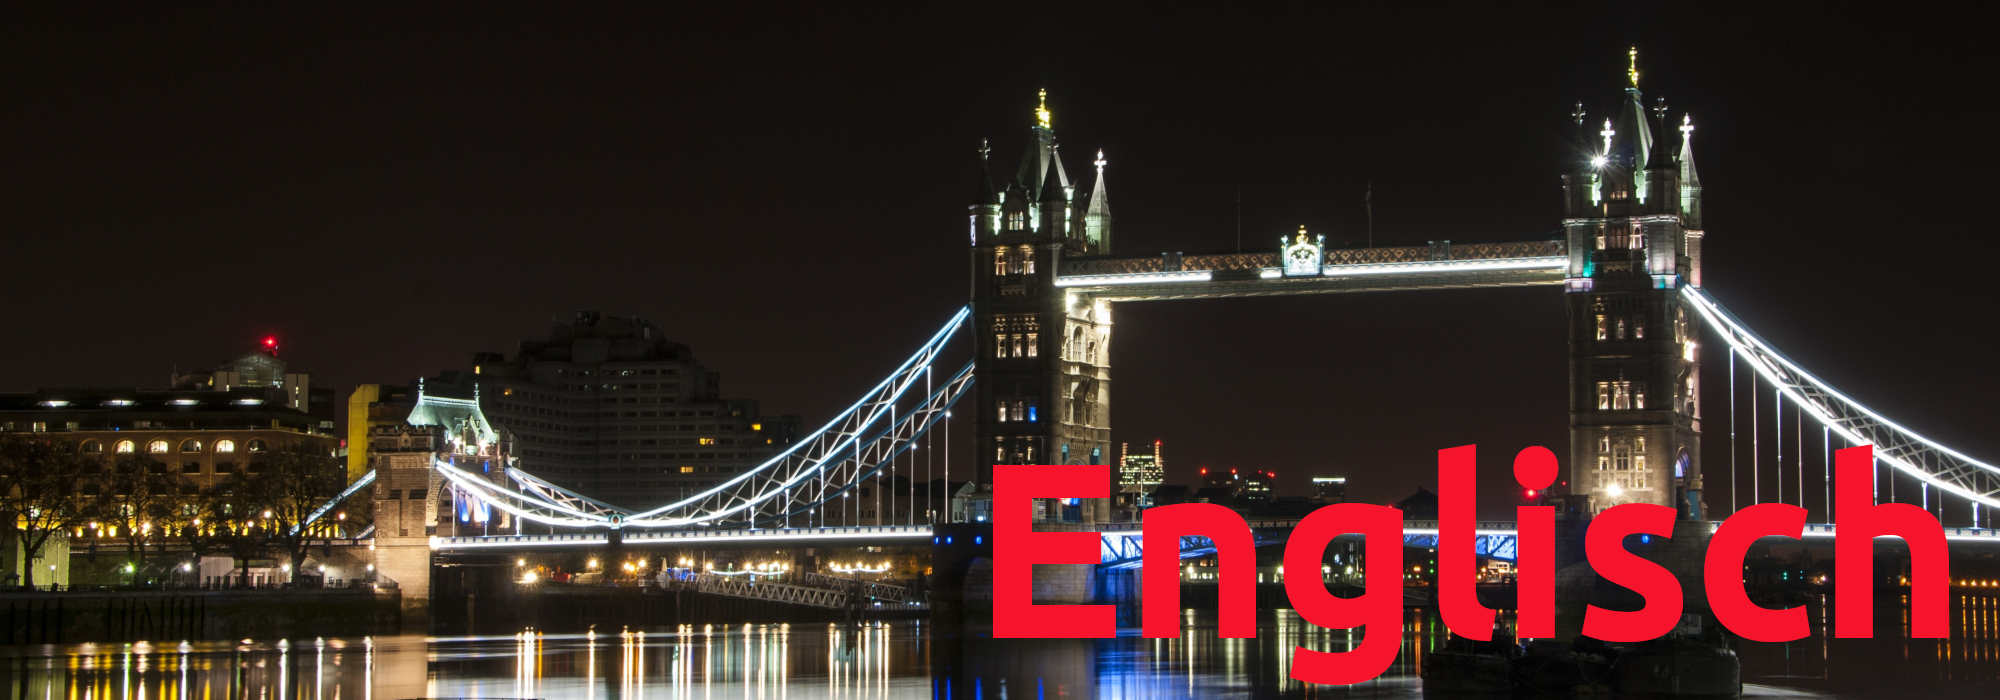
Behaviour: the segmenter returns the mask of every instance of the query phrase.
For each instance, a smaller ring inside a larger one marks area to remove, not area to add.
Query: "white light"
[[[1591,158],[1590,163],[1593,168],[1603,168],[1608,161],[1605,155],[1597,155]]]
[[[193,406],[198,405],[199,401],[195,399],[182,398],[169,401],[169,404],[175,406]]]
[[[259,398],[241,398],[234,401],[235,405],[248,406],[252,406],[261,405],[264,401]]]
[[[54,399],[41,401],[40,406],[56,408],[69,406],[70,402],[66,400]]]
[[[129,399],[112,399],[104,402],[104,406],[115,407],[128,407],[135,403]]]
[[[1203,282],[1212,281],[1211,271],[1194,271],[1124,274],[1090,275],[1080,275],[1056,278],[1055,287],[1131,285],[1135,284]]]
[[[1608,495],[1614,499],[1621,498],[1624,493],[1624,489],[1619,484],[1613,483],[1608,486],[1606,490]]]
[[[1415,274],[1435,272],[1546,269],[1564,269],[1567,265],[1567,257],[1537,257],[1494,260],[1447,261],[1330,266],[1323,272],[1324,276],[1333,277],[1386,274]]]

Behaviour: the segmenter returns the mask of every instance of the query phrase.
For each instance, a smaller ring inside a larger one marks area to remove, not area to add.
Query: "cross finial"
[[[1586,114],[1582,101],[1577,101],[1570,116],[1575,124],[1580,127],[1584,121]]]
[[[1654,114],[1656,119],[1664,121],[1668,108],[1667,103],[1663,96],[1656,99],[1656,104],[1653,109]]]
[[[1308,243],[1308,236],[1307,227],[1304,225],[1300,225],[1297,234],[1297,244],[1304,245]]]
[[[1636,65],[1637,55],[1637,50],[1636,46],[1631,46],[1628,50],[1628,77],[1631,87],[1635,88],[1638,86],[1640,73]]]
[[[1104,151],[1100,148],[1097,152],[1097,156],[1093,164],[1095,165],[1097,172],[1101,175],[1106,165],[1108,165],[1108,161],[1105,157]]]
[[[1043,129],[1047,129],[1051,128],[1051,113],[1047,106],[1046,102],[1047,90],[1044,88],[1038,91],[1038,106],[1035,112],[1038,125]]]
[[[1598,133],[1603,139],[1604,144],[1602,153],[1608,154],[1610,150],[1612,138],[1616,133],[1612,126],[1611,120],[1607,118],[1604,122],[1603,129]]]
[[[991,149],[990,148],[990,139],[982,138],[978,151],[980,158],[983,162],[988,160]]]
[[[1682,123],[1678,128],[1683,135],[1684,140],[1691,139],[1691,135],[1695,128],[1692,122],[1690,114],[1684,113]]]

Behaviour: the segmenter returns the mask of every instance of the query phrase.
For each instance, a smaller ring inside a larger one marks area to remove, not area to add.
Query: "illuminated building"
[[[1693,517],[1700,517],[1700,441],[1697,331],[1679,289],[1683,285],[1700,286],[1702,253],[1701,187],[1692,156],[1692,117],[1671,118],[1663,98],[1649,109],[1639,88],[1636,48],[1630,54],[1626,86],[1612,117],[1593,123],[1580,103],[1571,115],[1577,143],[1585,145],[1563,177],[1565,202],[1564,230],[1570,252],[1565,284],[1570,334],[1570,480],[1576,493],[1587,494],[1595,510],[1630,501],[1672,506]]]
[[[346,461],[349,482],[353,481],[371,469],[369,451],[371,433],[375,428],[402,425],[413,405],[415,394],[409,387],[374,384],[364,384],[356,387],[349,395],[346,430]]]
[[[1329,504],[1346,502],[1347,478],[1343,476],[1317,475],[1311,478],[1314,501],[1320,504]]]
[[[1129,450],[1129,444],[1121,442],[1118,481],[1120,493],[1129,496],[1137,507],[1143,508],[1152,506],[1151,494],[1164,480],[1163,441],[1155,440],[1151,453],[1132,454]]]
[[[292,371],[279,355],[279,342],[275,336],[266,336],[257,343],[257,349],[206,372],[175,373],[171,383],[175,388],[226,391],[244,387],[276,389],[283,394],[282,404],[296,410],[319,418],[318,431],[333,432],[335,424],[334,392],[329,388],[313,388],[310,373]]]
[[[800,426],[796,416],[762,417],[756,401],[721,398],[719,375],[698,363],[689,347],[667,339],[658,326],[646,320],[584,311],[554,321],[547,339],[523,341],[512,361],[491,353],[476,354],[470,376],[456,373],[440,378],[460,386],[477,383],[484,412],[513,432],[522,468],[554,483],[634,507],[650,507],[718,482],[761,462],[795,440]]]
[[[1104,174],[1108,162],[1100,151],[1092,162],[1096,176],[1090,189],[1084,192],[1067,174],[1044,90],[1029,123],[1027,146],[1013,177],[996,186],[986,145],[979,147],[973,199],[968,208],[976,349],[977,462],[981,467],[980,482],[989,484],[991,464],[1110,464],[1110,421],[1108,399],[1110,322],[1108,305],[1068,304],[1070,296],[1050,283],[1064,258],[1110,254],[1112,225]],[[1109,519],[1110,503],[1102,498],[1056,508],[1044,505],[1044,514],[1090,522]]]
[[[238,386],[225,390],[195,389],[43,389],[32,393],[0,395],[0,431],[45,434],[80,453],[102,457],[108,462],[124,455],[153,460],[162,468],[183,477],[183,490],[199,490],[246,469],[257,454],[306,446],[335,455],[339,445],[338,437],[321,429],[323,421],[287,406],[289,393],[279,388]]]
[[[401,587],[403,607],[418,613],[428,604],[431,560],[429,537],[513,533],[516,524],[505,511],[494,509],[481,500],[446,488],[434,464],[438,461],[479,476],[501,488],[507,487],[506,469],[513,464],[510,434],[488,421],[480,405],[478,387],[443,387],[420,380],[410,403],[377,403],[377,414],[386,415],[400,405],[408,408],[401,421],[374,423],[368,428],[366,455],[376,476],[374,484],[374,561],[377,577],[395,581]]]

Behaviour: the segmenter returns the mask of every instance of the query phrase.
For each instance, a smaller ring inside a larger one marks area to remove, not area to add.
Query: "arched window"
[[[79,451],[84,454],[101,454],[103,451],[103,446],[101,442],[94,440],[86,440],[81,443],[79,447]]]
[[[260,439],[253,439],[248,441],[247,446],[247,451],[254,453],[265,451],[266,445],[264,441]]]
[[[180,445],[179,450],[183,453],[199,453],[203,449],[200,441],[193,439],[189,439],[183,441]]]
[[[232,440],[225,439],[214,442],[214,451],[219,454],[235,453],[236,449],[236,443]]]
[[[1004,276],[1008,274],[1008,262],[1005,248],[995,248],[994,253],[995,276]]]
[[[149,442],[147,450],[149,454],[165,454],[169,452],[169,443],[165,440],[154,440]]]
[[[135,450],[135,443],[131,440],[122,440],[117,442],[114,451],[118,454],[132,454]]]
[[[1022,261],[1021,270],[1023,274],[1035,274],[1035,264],[1034,251],[1031,246],[1020,246],[1020,253]]]

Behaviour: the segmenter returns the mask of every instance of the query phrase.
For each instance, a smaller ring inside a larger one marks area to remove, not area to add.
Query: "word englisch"
[[[1320,507],[1298,522],[1285,545],[1283,566],[1290,571],[1319,571],[1328,545],[1342,534],[1365,537],[1364,593],[1351,598],[1335,596],[1314,576],[1286,577],[1282,584],[1292,606],[1305,621],[1327,628],[1362,628],[1361,641],[1346,653],[1294,648],[1290,677],[1313,683],[1350,684],[1371,680],[1388,669],[1400,648],[1402,613],[1402,511],[1388,506],[1346,503]],[[1113,606],[1033,604],[1033,566],[1098,563],[1100,536],[1093,532],[1038,532],[1033,530],[1033,499],[1109,497],[1109,466],[1021,466],[995,467],[993,517],[994,635],[1005,638],[1102,638],[1116,635]],[[1872,446],[1859,446],[1836,452],[1835,525],[1835,637],[1856,638],[1873,636],[1873,539],[1899,536],[1910,549],[1910,631],[1917,638],[1947,637],[1949,558],[1942,525],[1929,512],[1911,504],[1874,504]],[[1255,636],[1254,542],[1243,517],[1221,505],[1196,503],[1156,507],[1143,512],[1142,541],[1175,544],[1142,548],[1141,631],[1147,639],[1181,636],[1178,538],[1197,535],[1213,539],[1217,559],[1219,636],[1244,639]],[[1585,560],[1604,579],[1641,595],[1645,605],[1634,612],[1587,606],[1581,633],[1608,642],[1639,642],[1671,632],[1682,615],[1682,585],[1668,570],[1623,548],[1628,535],[1672,536],[1676,512],[1665,505],[1629,503],[1606,508],[1591,520],[1585,531]],[[1778,642],[1806,638],[1810,626],[1804,606],[1766,609],[1751,602],[1740,571],[1751,544],[1763,537],[1801,539],[1808,513],[1798,506],[1765,502],[1744,508],[1724,520],[1712,535],[1703,560],[1703,587],[1715,618],[1730,631],[1751,641]],[[1439,450],[1438,607],[1451,633],[1475,640],[1490,640],[1496,613],[1477,602],[1475,574],[1475,445]],[[1554,635],[1554,506],[1518,506],[1517,636],[1543,639]],[[1525,489],[1546,490],[1556,478],[1556,458],[1546,447],[1532,446],[1516,454],[1514,478]]]

